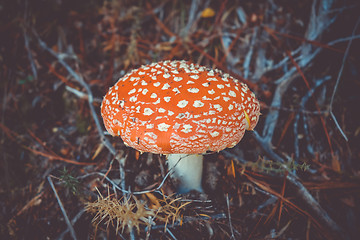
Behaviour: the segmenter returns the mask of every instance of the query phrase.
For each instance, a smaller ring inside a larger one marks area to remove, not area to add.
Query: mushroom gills
[[[188,192],[192,190],[196,190],[202,192],[203,190],[201,186],[203,166],[203,155],[199,154],[170,154],[167,156],[168,168],[171,172],[172,170],[171,176],[174,180],[175,178],[178,182],[178,190],[177,188],[178,193],[184,193]]]

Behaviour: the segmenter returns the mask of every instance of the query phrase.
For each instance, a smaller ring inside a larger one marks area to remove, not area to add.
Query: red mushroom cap
[[[186,154],[204,153],[208,151],[220,151],[226,148],[235,146],[243,137],[245,130],[251,130],[256,126],[260,113],[260,105],[254,94],[250,91],[247,85],[216,69],[211,69],[184,61],[165,61],[143,66],[125,75],[109,90],[102,102],[101,112],[107,131],[114,136],[120,136],[125,144],[140,151],[165,154],[181,153]]]

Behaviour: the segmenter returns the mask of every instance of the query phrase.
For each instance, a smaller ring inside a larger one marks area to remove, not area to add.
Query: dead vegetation
[[[360,22],[359,18],[360,6],[357,1],[287,1],[275,0],[245,1],[145,1],[67,1],[6,1],[0,4],[0,58],[1,136],[0,239],[70,239],[102,238],[107,239],[353,239],[359,236],[360,214],[359,204],[360,198],[360,120],[359,116]],[[255,132],[250,133],[234,148],[205,156],[204,193],[193,192],[177,197],[163,157],[146,153],[141,155],[123,144],[120,139],[108,137],[104,131],[99,111],[102,98],[111,85],[128,71],[141,65],[167,59],[184,59],[207,66],[218,68],[247,83],[260,99],[262,115]]]

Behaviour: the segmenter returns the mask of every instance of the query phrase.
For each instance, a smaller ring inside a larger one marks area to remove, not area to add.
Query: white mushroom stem
[[[170,154],[167,156],[168,168],[172,172],[171,177],[178,180],[178,193],[184,193],[188,192],[192,190],[196,190],[202,192],[201,182],[202,178],[203,162],[203,155],[199,154]]]

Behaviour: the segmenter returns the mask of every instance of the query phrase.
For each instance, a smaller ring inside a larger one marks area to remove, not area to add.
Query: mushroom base
[[[168,168],[172,172],[171,177],[178,181],[178,187],[177,191],[180,193],[184,193],[188,192],[192,190],[196,190],[202,192],[201,182],[202,180],[203,159],[203,155],[195,154],[170,154],[167,156]]]

